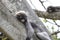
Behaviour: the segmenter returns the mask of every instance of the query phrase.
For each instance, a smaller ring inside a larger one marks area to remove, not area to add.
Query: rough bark
[[[2,2],[0,2],[0,28],[4,29],[2,30],[4,31],[14,40],[25,40],[26,38],[26,32],[23,24],[17,21],[16,18],[11,14],[13,13],[9,13],[11,12],[6,8]]]

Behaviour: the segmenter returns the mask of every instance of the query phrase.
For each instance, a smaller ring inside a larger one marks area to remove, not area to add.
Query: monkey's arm
[[[31,25],[29,21],[27,22],[26,23],[26,28],[28,35],[27,33],[28,37],[32,37],[33,33],[34,35],[34,30]]]

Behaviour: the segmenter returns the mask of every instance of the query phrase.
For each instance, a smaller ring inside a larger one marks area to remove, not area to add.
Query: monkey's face
[[[21,22],[25,24],[27,21],[27,16],[24,14],[20,13],[16,15],[16,18]]]
[[[51,6],[50,5],[47,9],[47,12],[52,13],[52,12],[54,8]]]
[[[47,12],[51,13],[56,12],[57,12],[57,8],[52,6],[50,6],[47,8]]]

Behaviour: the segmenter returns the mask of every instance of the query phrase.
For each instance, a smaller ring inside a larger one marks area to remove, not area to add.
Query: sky
[[[32,9],[36,9],[42,11],[46,11],[43,7],[39,1],[39,0],[27,0],[30,5]],[[49,6],[60,6],[60,0],[41,0],[42,1],[46,1],[43,3],[46,8]],[[54,31],[57,31],[58,27],[57,27],[52,20],[48,19],[47,18],[48,21],[52,22],[50,23],[49,22],[45,23],[42,21],[45,26],[49,26],[49,29],[51,33],[52,31],[51,27],[54,26]],[[58,25],[60,25],[60,21],[58,20],[56,21]],[[56,36],[58,36],[59,39],[60,37],[60,33]],[[43,20],[45,19],[41,18],[39,19]],[[53,23],[54,24],[51,24],[51,23]]]
[[[45,10],[39,1],[39,0],[27,0],[33,9],[37,9],[42,11],[47,11]],[[43,3],[45,7],[47,8],[47,7],[52,5],[52,6],[59,6],[60,5],[60,0],[41,0],[41,1],[46,1]],[[31,3],[33,3],[31,4]],[[32,5],[33,4],[33,6]],[[31,3],[30,2],[31,2]]]

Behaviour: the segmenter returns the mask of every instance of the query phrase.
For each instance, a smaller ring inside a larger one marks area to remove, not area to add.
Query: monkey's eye
[[[22,16],[18,17],[21,18],[22,18]]]
[[[48,9],[51,10],[51,8]]]

